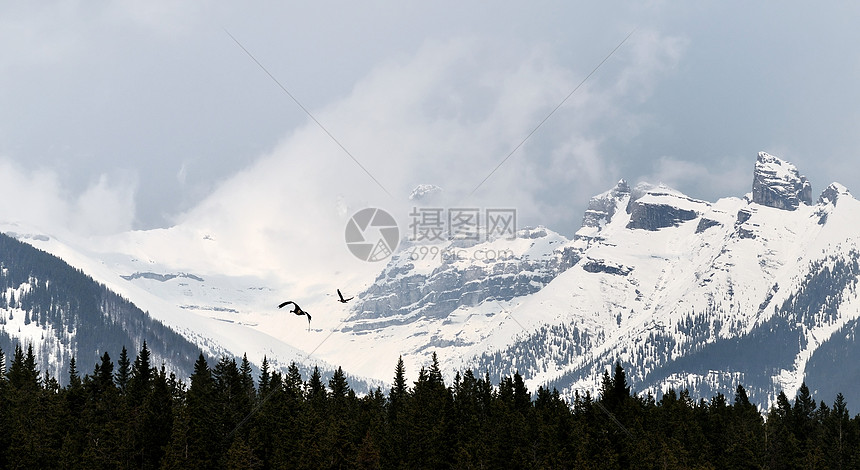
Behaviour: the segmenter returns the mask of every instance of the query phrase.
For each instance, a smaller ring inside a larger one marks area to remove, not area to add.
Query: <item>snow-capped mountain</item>
[[[199,345],[248,357],[258,363],[263,355],[282,366],[290,361],[340,365],[352,375],[390,381],[398,355],[414,374],[435,351],[447,372],[470,367],[495,377],[520,371],[532,389],[547,383],[570,395],[576,390],[594,390],[604,369],[620,360],[636,390],[659,391],[669,386],[689,387],[695,395],[732,394],[740,383],[759,401],[771,400],[780,389],[792,395],[804,379],[827,400],[840,390],[849,400],[860,397],[849,385],[860,376],[843,358],[860,351],[855,332],[860,314],[856,285],[860,274],[860,204],[841,184],[831,184],[813,201],[811,184],[791,164],[761,152],[754,165],[751,194],[711,202],[694,199],[664,185],[630,185],[622,179],[614,188],[591,199],[580,228],[571,239],[542,226],[520,230],[515,237],[477,241],[453,240],[427,245],[404,240],[384,265],[337,259],[344,269],[329,269],[322,262],[310,266],[326,276],[257,266],[254,260],[267,258],[249,241],[244,259],[224,239],[224,223],[188,223],[165,230],[131,233],[94,242],[64,243],[46,234],[19,238],[58,256],[97,279]],[[301,300],[302,308],[315,314],[311,328],[274,306],[282,300]],[[335,288],[356,299],[346,305],[335,302]],[[263,230],[247,228],[242,233],[258,233],[271,236]],[[420,194],[436,191],[427,185]]]
[[[214,362],[223,356],[240,358],[245,354],[253,365],[260,366],[265,356],[272,370],[284,371],[294,361],[304,376],[309,377],[313,367],[319,367],[323,378],[330,377],[337,367],[320,358],[311,348],[300,349],[273,334],[268,322],[284,324],[283,315],[274,303],[276,289],[264,279],[246,275],[212,275],[178,271],[155,260],[160,256],[148,251],[153,245],[183,243],[186,234],[182,231],[137,232],[109,240],[97,240],[102,249],[94,252],[91,245],[73,245],[65,243],[55,236],[16,224],[3,224],[4,235],[38,248],[35,253],[48,252],[61,259],[56,262],[83,278],[85,273],[99,283],[98,299],[89,295],[72,302],[74,316],[64,312],[61,320],[35,321],[40,309],[54,311],[54,306],[20,304],[21,295],[32,291],[34,285],[84,294],[78,285],[68,286],[68,276],[31,275],[17,280],[8,278],[8,252],[2,251],[0,280],[8,285],[5,295],[0,295],[0,346],[8,354],[15,344],[32,345],[40,368],[63,381],[67,377],[69,357],[78,356],[78,368],[89,367],[91,356],[108,352],[115,360],[122,346],[126,346],[133,358],[143,341],[147,341],[157,361],[171,362],[178,357],[182,360],[168,367],[186,380],[200,351]],[[355,390],[366,391],[382,383],[346,373]],[[36,273],[40,265],[15,266],[24,272]],[[314,339],[328,331],[316,327]],[[290,330],[305,331],[306,323]],[[118,247],[126,247],[126,253],[115,251]],[[83,308],[95,304],[95,310]],[[203,237],[203,244],[213,242]]]
[[[56,257],[35,248],[8,235],[0,234],[0,349],[9,358],[18,346],[23,350],[32,350],[39,369],[62,383],[67,382],[70,360],[74,357],[81,371],[89,373],[93,364],[98,364],[105,352],[118,359],[124,346],[133,359],[146,341],[154,365],[164,364],[169,371],[181,377],[190,375],[201,348],[152,318],[128,301]],[[0,362],[0,371],[6,365]]]
[[[856,291],[860,234],[860,205],[842,185],[831,184],[814,203],[809,182],[789,163],[760,152],[754,168],[752,193],[742,198],[725,198],[712,203],[691,198],[665,186],[639,185],[631,189],[625,180],[590,201],[581,228],[571,241],[544,228],[522,231],[515,240],[499,240],[460,248],[453,242],[416,251],[414,246],[394,257],[373,285],[363,293],[339,333],[357,344],[397,344],[399,352],[419,358],[432,349],[449,368],[473,367],[496,376],[520,371],[533,385],[549,383],[566,392],[596,388],[605,366],[619,359],[637,389],[659,391],[669,386],[686,387],[705,397],[719,391],[730,396],[739,383],[764,402],[783,389],[791,396],[807,376],[818,380],[809,386],[829,394],[855,392],[831,388],[831,376],[841,375],[842,360],[835,351],[854,348],[854,333],[860,312]],[[458,252],[458,256],[432,264],[414,254]],[[372,375],[381,373],[359,357],[347,363]],[[506,252],[508,257],[482,261],[476,252]]]

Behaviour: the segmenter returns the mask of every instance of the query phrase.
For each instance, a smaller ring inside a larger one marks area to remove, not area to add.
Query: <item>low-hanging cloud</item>
[[[61,180],[56,172],[50,169],[24,170],[7,158],[0,158],[0,175],[5,183],[0,186],[0,196],[4,200],[0,221],[19,224],[54,233],[60,232],[84,236],[109,234],[130,230],[134,221],[135,208],[134,197],[137,184],[132,175],[112,175],[102,174],[95,182],[77,194],[61,185]]]
[[[740,196],[751,191],[753,174],[753,160],[747,156],[739,157],[724,157],[718,162],[703,163],[698,161],[666,156],[662,156],[656,161],[652,172],[644,177],[642,181],[654,184],[664,184],[697,197],[713,200],[725,196]]]
[[[445,189],[437,201],[444,207],[517,208],[522,224],[578,224],[582,212],[570,209],[575,204],[585,205],[588,196],[604,190],[603,182],[616,180],[613,158],[602,153],[601,147],[608,134],[595,132],[595,123],[623,113],[624,102],[641,87],[617,86],[618,76],[599,76],[579,91],[472,195],[469,195],[590,70],[571,70],[559,63],[550,50],[503,50],[478,38],[462,38],[427,43],[410,58],[381,65],[356,85],[349,96],[320,110],[311,111],[326,131],[311,122],[293,131],[280,145],[222,185],[203,202],[180,218],[180,224],[212,235],[223,244],[219,256],[274,269],[287,263],[308,272],[341,256],[348,257],[342,231],[349,216],[362,207],[381,207],[396,215],[403,229],[409,225],[410,193],[419,183],[437,184]],[[627,56],[619,54],[620,69],[643,67],[642,53],[629,65]],[[560,197],[558,188],[573,188],[577,201]],[[666,47],[667,41],[648,41],[655,48]],[[645,80],[659,80],[658,73],[652,72]],[[654,53],[662,64],[669,59]],[[634,111],[627,118],[635,121]]]

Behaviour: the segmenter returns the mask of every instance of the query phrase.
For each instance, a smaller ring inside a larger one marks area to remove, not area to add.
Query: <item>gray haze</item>
[[[501,2],[491,8],[478,3],[448,2],[408,6],[398,2],[314,2],[310,4],[249,6],[217,1],[204,8],[194,3],[161,1],[120,4],[63,1],[0,6],[0,191],[5,201],[0,220],[18,220],[90,234],[173,226],[238,174],[253,175],[260,159],[284,154],[283,184],[314,174],[305,184],[327,189],[326,172],[347,173],[355,187],[330,187],[332,205],[384,205],[391,200],[226,34],[229,30],[399,202],[422,182],[444,187],[444,205],[518,208],[521,225],[543,224],[569,235],[578,228],[587,198],[612,187],[617,180],[662,182],[706,201],[750,192],[755,155],[760,149],[793,162],[812,182],[815,195],[833,180],[860,192],[860,171],[855,163],[860,143],[860,34],[856,26],[860,6],[848,3],[808,6],[799,2],[661,2]],[[635,33],[561,108],[470,197],[470,192],[633,29]],[[316,151],[337,153],[336,160],[315,159]]]

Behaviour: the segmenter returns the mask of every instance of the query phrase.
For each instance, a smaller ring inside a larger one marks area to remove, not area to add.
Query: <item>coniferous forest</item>
[[[858,468],[860,464],[860,416],[851,417],[841,394],[830,404],[814,401],[805,384],[792,400],[780,393],[776,405],[762,414],[740,385],[734,398],[721,395],[694,401],[686,391],[668,390],[660,397],[632,393],[621,365],[604,374],[598,396],[578,395],[569,404],[555,391],[540,388],[532,395],[519,374],[503,378],[497,386],[468,370],[446,385],[434,354],[432,365],[419,371],[418,380],[408,384],[402,359],[394,367],[392,389],[359,396],[351,389],[341,368],[325,382],[317,370],[303,378],[294,364],[284,374],[271,370],[265,359],[256,381],[248,359],[224,358],[210,365],[201,353],[189,381],[183,381],[152,365],[146,343],[132,360],[124,347],[115,362],[106,351],[90,373],[81,374],[72,360],[66,387],[37,368],[32,349],[16,346],[0,379],[0,467],[5,468],[652,468]]]

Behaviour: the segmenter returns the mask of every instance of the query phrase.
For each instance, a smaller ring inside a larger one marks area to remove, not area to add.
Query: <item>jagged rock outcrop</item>
[[[608,262],[602,259],[589,259],[581,264],[583,270],[592,273],[596,273],[600,272],[615,275],[625,276],[630,273],[633,269],[632,267],[622,265],[615,263]]]
[[[149,272],[136,272],[130,275],[121,275],[120,277],[127,280],[144,279],[154,280],[160,282],[165,282],[177,278],[185,278],[194,280],[200,282],[204,282],[204,279],[193,274],[185,273],[170,273],[164,274]]]
[[[351,319],[362,321],[344,326],[344,331],[360,331],[407,323],[423,318],[443,319],[459,307],[474,307],[487,300],[505,301],[537,292],[557,276],[578,262],[581,253],[573,247],[567,246],[536,256],[532,253],[515,251],[513,239],[510,250],[502,243],[479,243],[469,247],[462,247],[452,242],[442,248],[406,247],[392,258],[389,264],[373,285],[361,294]],[[567,240],[560,235],[542,227],[518,230],[517,239],[528,239],[543,245],[563,245]],[[428,271],[425,261],[437,261],[438,265]]]
[[[661,228],[676,226],[682,222],[692,220],[699,216],[695,211],[682,209],[670,205],[662,204],[649,204],[638,201],[632,206],[631,219],[626,228],[634,229],[657,230]]]
[[[694,199],[668,187],[620,182],[612,189],[592,198],[575,237],[569,241],[545,228],[520,231],[515,239],[462,245],[460,240],[437,245],[445,250],[515,250],[514,257],[491,262],[447,257],[437,264],[407,259],[410,246],[402,250],[370,288],[360,295],[340,332],[356,343],[398,342],[397,351],[420,357],[441,350],[449,364],[485,371],[495,377],[527,370],[534,383],[559,389],[566,397],[598,385],[601,369],[618,360],[640,388],[655,393],[682,384],[698,396],[733,393],[739,383],[765,404],[783,390],[792,395],[813,366],[821,381],[844,370],[844,358],[860,350],[854,334],[860,321],[857,283],[860,203],[838,184],[826,188],[813,208],[809,183],[789,164],[763,153],[756,166],[754,195],[721,198],[713,203]],[[821,355],[816,350],[823,338],[832,342]]]
[[[703,232],[709,228],[720,225],[722,224],[718,221],[704,217],[699,220],[695,233],[699,233]]]
[[[800,174],[795,166],[776,157],[760,151],[755,165],[752,194],[754,203],[785,210],[794,210],[802,203],[812,205],[812,188],[806,177]]]
[[[409,199],[410,201],[419,202],[417,201],[425,202],[429,199],[432,199],[435,195],[439,194],[443,191],[441,187],[431,184],[420,184],[414,188],[410,194]]]
[[[841,194],[849,194],[848,189],[844,186],[838,183],[832,183],[821,193],[818,200],[818,204],[835,204]]]
[[[663,185],[644,190],[644,194],[636,198],[632,198],[626,210],[630,215],[630,220],[626,227],[630,229],[641,229],[653,231],[661,228],[677,226],[683,222],[693,220],[700,216],[695,207],[700,205],[707,206],[705,202],[691,199]]]
[[[582,221],[582,227],[591,227],[598,228],[609,221],[615,213],[619,201],[630,194],[630,188],[627,182],[622,178],[613,189],[602,194],[592,197],[589,202]]]

